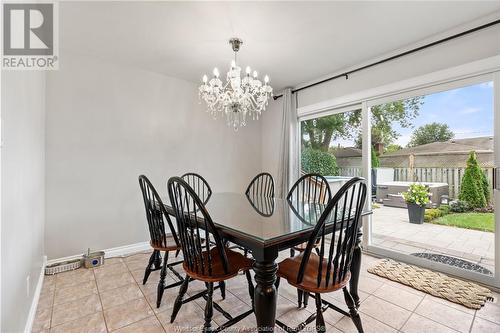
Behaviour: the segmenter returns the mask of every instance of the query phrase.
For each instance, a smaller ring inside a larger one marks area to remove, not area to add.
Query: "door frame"
[[[373,216],[365,218],[363,234],[367,234],[365,238],[365,251],[378,256],[382,256],[428,268],[452,275],[486,284],[495,287],[500,288],[500,257],[498,254],[500,234],[500,214],[495,214],[495,239],[494,243],[496,251],[494,260],[495,262],[495,269],[493,277],[475,272],[464,270],[440,263],[431,261],[373,245],[371,237],[372,233],[372,224]],[[493,73],[477,75],[473,75],[469,77],[442,83],[401,93],[388,96],[378,99],[373,99],[365,104],[365,109],[363,114],[368,120],[363,129],[363,142],[367,142],[367,150],[371,143],[367,140],[370,140],[371,125],[369,120],[370,110],[373,106],[389,102],[418,96],[422,96],[486,82],[493,82],[494,87],[493,92],[494,99],[493,106],[494,119],[498,119],[500,113],[500,109],[496,103],[500,96],[500,71]],[[371,179],[371,173],[367,171],[371,169],[371,161],[369,152],[362,151],[365,157],[363,166],[364,174],[367,179]],[[498,121],[494,122],[494,155],[496,159],[498,158],[499,136],[495,133],[500,133]],[[500,197],[498,191],[494,190],[495,207],[500,207]],[[497,159],[495,165],[500,165]]]
[[[300,139],[300,121],[342,112],[353,110],[353,106],[361,105],[362,115],[362,172],[367,181],[368,185],[371,189],[371,135],[370,108],[374,105],[405,98],[439,92],[486,81],[494,81],[494,120],[500,119],[500,55],[481,60],[382,86],[310,105],[297,108],[298,120],[298,133]],[[444,264],[395,252],[372,245],[371,233],[372,229],[372,216],[363,217],[363,249],[367,253],[390,258],[475,281],[500,289],[500,213],[495,215],[495,272],[493,277],[487,276],[470,271],[460,270]],[[495,166],[500,166],[500,121],[494,121],[494,138]],[[495,207],[500,207],[500,191],[494,190]],[[298,157],[296,163],[300,165],[300,142],[298,139]],[[371,199],[366,202],[366,209],[371,209]]]

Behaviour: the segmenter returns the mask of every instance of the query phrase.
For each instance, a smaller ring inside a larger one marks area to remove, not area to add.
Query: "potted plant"
[[[425,207],[430,201],[429,197],[430,195],[429,190],[426,185],[414,183],[409,186],[408,192],[402,193],[404,200],[406,201],[409,215],[409,219],[410,223],[419,224],[423,224],[424,221]]]

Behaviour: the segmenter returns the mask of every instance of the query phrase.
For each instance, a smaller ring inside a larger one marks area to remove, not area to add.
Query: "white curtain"
[[[279,163],[277,177],[277,197],[285,198],[291,185],[297,178],[298,174],[298,140],[296,101],[292,93],[291,88],[286,88],[283,93],[282,116],[282,123],[280,141]]]

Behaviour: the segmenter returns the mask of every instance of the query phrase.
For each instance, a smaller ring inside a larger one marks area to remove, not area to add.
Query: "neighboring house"
[[[357,167],[362,168],[362,150],[354,147],[341,147],[333,149],[332,148],[332,152],[336,159],[337,165],[339,167],[344,168]]]
[[[475,151],[481,167],[486,168],[492,168],[494,165],[493,142],[493,137],[488,136],[486,137],[481,137],[461,139],[454,139],[444,142],[438,142],[402,149],[398,151],[384,154],[379,157],[380,161],[380,166],[384,167],[403,168],[409,167],[410,156],[414,155],[414,163],[413,167],[440,168],[444,167],[449,168],[461,168],[465,167],[468,156],[471,151]]]

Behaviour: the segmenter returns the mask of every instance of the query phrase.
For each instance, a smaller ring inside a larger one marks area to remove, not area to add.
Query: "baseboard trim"
[[[112,248],[104,249],[105,254],[105,258],[109,258],[113,257],[122,256],[137,252],[145,251],[151,249],[149,242],[141,242]],[[71,260],[82,258],[83,254],[74,255],[55,259],[48,260],[47,265],[50,265],[66,261]]]
[[[39,278],[37,284],[34,294],[29,313],[27,319],[24,331],[26,333],[31,333],[36,314],[38,304],[40,297],[43,284],[44,278],[45,267],[47,263],[47,256],[44,256]]]

